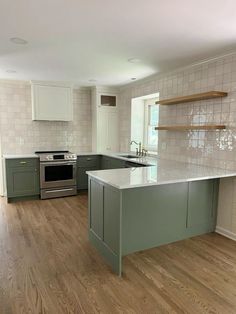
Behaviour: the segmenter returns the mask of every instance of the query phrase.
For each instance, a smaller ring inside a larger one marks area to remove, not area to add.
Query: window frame
[[[144,146],[148,151],[149,152],[153,153],[154,151],[155,153],[157,152],[158,142],[158,132],[156,132],[157,136],[157,144],[155,145],[149,145],[148,142],[148,130],[150,126],[153,127],[158,126],[159,119],[158,120],[157,125],[153,126],[150,124],[151,118],[151,111],[150,107],[153,106],[157,106],[159,112],[159,106],[155,104],[156,99],[152,99],[154,103],[150,103],[150,99],[147,101],[145,101],[144,108],[144,132],[143,136],[144,142]],[[158,112],[158,117],[159,117],[159,113]]]

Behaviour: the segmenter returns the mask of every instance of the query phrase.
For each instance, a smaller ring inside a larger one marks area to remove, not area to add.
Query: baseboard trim
[[[218,226],[216,226],[215,232],[220,234],[235,241],[236,241],[236,234],[228,230]]]

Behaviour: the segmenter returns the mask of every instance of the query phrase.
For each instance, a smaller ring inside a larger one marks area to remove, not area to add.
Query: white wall
[[[159,156],[165,158],[224,168],[225,169],[236,169],[236,60],[236,53],[196,65],[157,75],[143,81],[123,87],[120,93],[120,150],[125,151],[129,149],[130,133],[130,111],[132,98],[159,92],[162,99],[214,90],[225,91],[229,93],[226,98],[168,106],[160,106],[159,119],[159,124],[214,124],[226,124],[227,129],[219,131],[199,131],[181,132],[159,131],[158,150]],[[236,179],[221,179],[220,192],[220,196],[218,210],[218,230],[225,230],[236,238],[236,202],[235,198],[236,192]]]
[[[134,98],[136,99],[132,99],[131,108],[131,140],[133,140],[137,142],[143,142],[144,126],[144,118],[145,114],[144,105],[144,100],[139,98]],[[136,151],[137,145],[133,144],[132,146],[131,144],[131,151]]]

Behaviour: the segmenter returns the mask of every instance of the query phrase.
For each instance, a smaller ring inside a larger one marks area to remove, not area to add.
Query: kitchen
[[[53,28],[49,16],[59,25],[59,18],[69,18],[61,0],[58,18],[53,12],[53,8],[48,3],[48,16],[44,17],[44,26],[36,18],[40,4],[35,4],[29,9],[30,17],[16,2],[13,7],[6,3],[1,10],[18,17],[11,28],[1,30],[5,45],[0,56],[0,126],[2,166],[0,225],[0,313],[117,313],[236,313],[235,285],[236,277],[235,263],[236,233],[235,178],[236,174],[235,137],[236,109],[235,105],[236,69],[236,53],[233,40],[224,45],[214,37],[216,28],[219,38],[224,37],[219,20],[223,20],[228,35],[233,33],[230,13],[235,4],[229,0],[223,13],[218,0],[213,33],[207,16],[201,15],[202,26],[194,19],[192,11],[201,13],[201,4],[182,3],[190,11],[180,13],[186,23],[191,15],[193,25],[187,31],[197,42],[187,42],[190,37],[182,38],[182,46],[177,45],[174,36],[183,30],[168,9],[168,4],[176,11],[175,5],[170,3],[163,5],[153,2],[145,15],[142,4],[131,18],[135,22],[151,20],[145,27],[162,41],[164,37],[152,24],[152,9],[159,7],[163,12],[163,19],[174,19],[176,31],[167,27],[173,37],[168,43],[167,60],[156,57],[160,69],[148,66],[153,58],[150,51],[148,62],[141,48],[137,53],[129,51],[121,61],[116,56],[117,46],[113,40],[113,33],[107,30],[106,44],[113,44],[113,58],[104,60],[98,40],[105,40],[95,32],[101,17],[95,16],[96,8],[86,4],[78,14],[87,27],[85,34],[90,38],[89,26],[94,31],[93,44],[84,40],[82,48],[73,44],[77,20],[72,11],[76,12],[76,4],[70,9],[70,20],[64,30]],[[216,46],[198,46],[197,31],[193,26],[206,27]],[[121,14],[113,0],[103,13],[106,23],[111,23],[106,14],[114,13]],[[146,36],[131,28],[132,37],[146,40]],[[164,52],[154,45],[150,37],[150,49],[157,55]],[[33,34],[24,30],[34,19],[36,23]],[[118,29],[124,36],[121,41],[126,40],[124,26],[128,27],[126,20]],[[52,42],[52,35],[60,40],[68,34],[68,41]],[[87,16],[94,17],[92,25],[85,24]],[[91,61],[95,72],[85,65]],[[78,60],[75,55],[80,52],[84,59]],[[38,42],[45,37],[45,42],[40,46]],[[211,7],[205,8],[211,17]],[[183,59],[178,59],[177,53],[182,53]],[[43,34],[44,27],[51,31]],[[2,16],[2,24],[8,20]],[[98,59],[96,64],[93,53]]]

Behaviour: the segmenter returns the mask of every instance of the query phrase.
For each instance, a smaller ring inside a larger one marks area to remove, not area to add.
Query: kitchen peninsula
[[[122,275],[122,259],[125,255],[176,241],[190,237],[214,231],[216,224],[219,178],[235,176],[236,172],[224,170],[217,168],[161,159],[157,158],[154,166],[146,167],[92,171],[88,171],[89,181],[89,239],[118,275]]]

